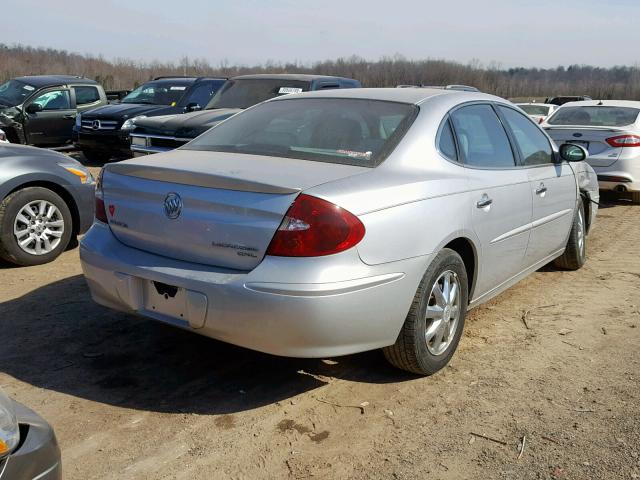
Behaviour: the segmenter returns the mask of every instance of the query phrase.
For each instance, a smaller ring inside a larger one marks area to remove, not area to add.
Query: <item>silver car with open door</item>
[[[578,269],[585,263],[585,238],[594,220],[598,186],[593,172],[582,160],[588,155],[582,147],[567,144],[556,153],[548,136],[523,113],[504,99],[480,93],[435,89],[355,89],[306,93],[267,101],[236,115],[176,151],[105,166],[97,186],[96,221],[81,243],[81,261],[93,298],[102,305],[152,318],[211,337],[272,354],[303,357],[329,357],[380,348],[394,365],[419,374],[431,374],[447,364],[459,342],[467,309],[482,303],[554,259],[561,268]]]

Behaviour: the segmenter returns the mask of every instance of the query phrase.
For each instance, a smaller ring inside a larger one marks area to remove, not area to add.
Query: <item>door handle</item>
[[[547,188],[544,184],[545,183],[540,183],[539,187],[537,189],[536,187],[535,193],[538,195],[542,195],[546,193],[548,189]]]
[[[76,118],[76,115],[74,114],[67,114],[69,115],[64,115],[63,119],[72,119]]]
[[[481,198],[476,204],[477,208],[483,208],[487,207],[491,205],[493,201],[487,194],[483,194]]]

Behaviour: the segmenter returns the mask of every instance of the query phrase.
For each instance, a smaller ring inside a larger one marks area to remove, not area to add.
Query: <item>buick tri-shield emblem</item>
[[[164,204],[164,211],[166,216],[170,219],[175,219],[179,217],[181,213],[183,207],[183,203],[181,197],[176,193],[170,193],[165,197]]]

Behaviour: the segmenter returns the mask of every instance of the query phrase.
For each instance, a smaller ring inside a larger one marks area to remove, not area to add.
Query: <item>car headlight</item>
[[[58,165],[79,178],[81,183],[93,183],[93,178],[89,170],[80,165],[72,164],[59,163]]]
[[[11,400],[0,390],[0,459],[10,454],[18,445],[20,438],[19,427]]]
[[[121,129],[124,130],[132,130],[136,127],[135,123],[136,121],[141,119],[146,118],[146,115],[140,115],[126,120],[122,125]]]
[[[76,116],[75,122],[75,126],[79,128],[81,127],[81,115],[79,112]]]

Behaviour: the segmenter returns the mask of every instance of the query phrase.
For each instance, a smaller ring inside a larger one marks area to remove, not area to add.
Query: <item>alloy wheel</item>
[[[36,200],[30,202],[22,207],[19,211],[14,221],[14,235],[20,248],[27,253],[33,255],[44,255],[49,253],[55,249],[60,243],[65,228],[64,221],[61,211],[51,202],[44,200]]]
[[[460,318],[460,283],[457,275],[454,271],[447,270],[441,274],[432,286],[426,312],[426,322],[425,339],[428,351],[435,356],[443,355],[446,351],[453,341]]]

